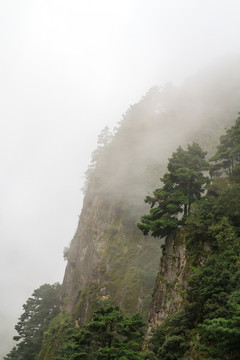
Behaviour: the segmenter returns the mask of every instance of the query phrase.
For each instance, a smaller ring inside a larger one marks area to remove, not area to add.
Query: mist
[[[168,159],[179,146],[185,147],[194,141],[198,142],[208,153],[208,158],[214,155],[220,136],[226,128],[232,125],[238,115],[239,109],[240,87],[240,74],[239,69],[240,55],[216,62],[198,74],[189,78],[180,85],[176,86],[170,84],[160,87],[152,87],[141,99],[138,103],[130,106],[113,134],[103,131],[100,136],[101,140],[105,138],[94,153],[93,162],[90,167],[91,171],[88,175],[88,187],[86,193],[92,197],[97,195],[106,199],[116,206],[123,206],[128,211],[130,207],[134,212],[133,225],[138,220],[145,208],[143,200],[147,194],[151,193],[155,188],[160,186],[160,179],[166,171]]]
[[[143,113],[140,106],[139,119],[150,115],[153,120],[164,128],[171,125],[169,140],[161,138],[161,159],[166,158],[183,141],[190,141],[191,136],[186,134],[182,124],[194,134],[212,118],[225,117],[226,124],[235,120],[239,95],[239,73],[238,69],[240,48],[239,27],[238,17],[240,6],[238,1],[195,1],[189,0],[173,1],[82,1],[44,0],[4,1],[0,4],[0,90],[1,98],[0,119],[1,204],[0,212],[1,264],[0,282],[1,294],[1,352],[0,356],[4,355],[12,345],[15,324],[22,311],[22,305],[36,288],[42,284],[62,281],[65,265],[62,254],[64,246],[68,245],[74,234],[82,207],[84,176],[91,159],[91,154],[97,145],[97,136],[107,124],[113,130],[127,116],[132,116],[135,107],[127,111],[131,104],[137,103],[145,96]],[[151,149],[145,147],[154,131],[144,130],[143,142],[137,147],[144,159],[141,176],[147,160],[153,153],[157,163],[159,143],[159,132],[151,142]],[[120,185],[127,166],[125,162],[130,146],[128,142],[123,158],[119,155],[118,163],[122,164],[115,175],[110,177],[112,186]],[[155,90],[157,94],[147,97],[148,90],[156,85],[165,91]],[[154,184],[143,185],[139,190],[140,195],[150,190]],[[178,117],[183,100],[190,105]],[[227,90],[221,91],[221,85],[230,89],[228,100],[223,104]],[[212,82],[212,88],[206,92],[206,82]],[[222,73],[221,82],[215,73]],[[116,140],[122,137],[116,132]],[[124,131],[132,133],[127,127]],[[164,85],[170,82],[174,85]],[[151,103],[148,108],[148,98]],[[181,93],[177,90],[181,86]]]

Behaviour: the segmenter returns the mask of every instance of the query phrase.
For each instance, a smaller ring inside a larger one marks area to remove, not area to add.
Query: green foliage
[[[200,347],[211,357],[206,359],[214,358],[234,360],[238,360],[240,351],[240,341],[239,343],[240,335],[240,290],[236,290],[232,295],[229,300],[228,307],[228,313],[226,317],[220,317],[212,319],[205,320],[203,324],[199,325],[199,330],[200,328],[202,342],[205,344]]]
[[[34,291],[32,295],[23,306],[24,311],[15,327],[19,335],[14,337],[14,339],[19,342],[5,358],[7,360],[11,359],[14,360],[34,360],[39,352],[42,344],[43,334],[47,329],[50,322],[56,315],[59,311],[59,297],[60,285],[56,284],[52,285],[44,284]]]
[[[124,317],[118,306],[110,306],[106,307],[101,307],[94,313],[92,321],[84,325],[84,328],[80,330],[75,329],[71,336],[69,336],[67,341],[56,356],[54,358],[55,360],[74,359],[83,359],[90,360],[94,359],[103,360],[115,359],[130,360],[138,360],[142,359],[140,352],[143,340],[143,323],[140,315],[136,314]]]
[[[56,317],[52,319],[49,325],[47,330],[44,334],[42,343],[41,350],[36,360],[48,360],[52,359],[59,348],[61,346],[67,342],[71,342],[71,337],[76,331],[76,325],[70,313],[66,311],[61,311]]]
[[[183,311],[176,313],[173,317],[169,318],[160,326],[155,331],[151,340],[151,348],[157,357],[157,359],[168,360],[176,360],[182,357],[188,348],[188,346],[186,334],[188,327],[187,319]]]
[[[149,214],[142,216],[141,222],[137,224],[139,229],[146,235],[151,231],[152,236],[157,237],[163,237],[171,233],[172,231],[177,229],[179,225],[184,223],[185,219],[189,212],[192,204],[193,203],[201,198],[201,195],[204,191],[204,187],[208,182],[208,177],[204,176],[204,171],[208,170],[209,165],[205,160],[205,153],[198,144],[194,143],[192,145],[188,145],[188,150],[183,150],[180,146],[169,160],[168,167],[169,173],[165,174],[161,180],[164,184],[162,188],[157,189],[153,192],[153,196],[147,196],[145,202],[150,204],[151,208]],[[183,219],[179,220],[179,214],[184,213]]]
[[[97,181],[96,170],[97,165],[101,162],[105,152],[106,152],[107,145],[111,143],[113,136],[108,126],[105,126],[98,137],[98,144],[97,149],[92,152],[92,156],[91,163],[88,168],[85,175],[85,183],[83,189],[82,189],[84,193],[86,193],[88,189],[89,189],[94,186]]]
[[[240,186],[236,178],[216,178],[209,187],[206,196],[195,202],[187,219],[185,225],[181,230],[186,240],[188,260],[193,273],[188,283],[187,296],[187,301],[182,310],[166,320],[155,332],[151,341],[151,348],[157,358],[163,360],[191,358],[193,353],[195,359],[214,360],[235,360],[239,359],[240,313],[240,285],[239,281],[240,275]]]
[[[233,126],[227,130],[225,134],[220,137],[220,143],[217,147],[217,151],[215,155],[211,159],[215,164],[211,168],[211,174],[214,176],[224,173],[236,179],[240,179],[239,174],[240,176],[240,116],[238,118]]]
[[[194,274],[189,282],[188,295],[188,304],[185,308],[186,317],[190,318],[192,323],[191,328],[199,329],[200,335],[200,343],[198,346],[199,350],[206,355],[207,348],[210,344],[212,347],[210,359],[234,359],[233,354],[228,346],[228,341],[219,343],[219,351],[217,350],[218,342],[213,340],[217,338],[217,326],[221,323],[227,325],[231,316],[231,299],[234,293],[239,291],[240,261],[239,263],[240,251],[239,224],[239,207],[240,189],[238,184],[230,183],[228,179],[222,179],[213,182],[209,189],[208,195],[198,205],[197,211],[187,224],[187,230],[190,235],[190,240],[188,243],[189,252],[194,245],[194,242],[202,241],[202,248],[210,246],[208,257],[204,259],[204,263],[199,266],[198,271]],[[208,341],[212,338],[212,344]]]
[[[166,236],[180,224],[186,225],[181,230],[186,240],[189,268],[194,269],[188,284],[187,295],[187,301],[182,310],[166,320],[154,333],[150,343],[150,348],[157,359],[166,360],[174,360],[191,357],[193,352],[198,359],[212,360],[229,359],[237,360],[239,356],[239,338],[240,312],[239,301],[240,287],[239,283],[240,273],[240,189],[238,173],[240,135],[240,117],[235,125],[221,139],[217,154],[213,159],[216,163],[212,170],[216,177],[218,170],[227,171],[232,178],[216,178],[208,188],[207,195],[201,198],[202,186],[208,182],[201,171],[200,177],[191,191],[188,184],[189,174],[183,166],[186,161],[187,156],[183,149],[179,148],[169,161],[168,169],[169,173],[164,175],[162,188],[155,190],[153,197],[148,196],[145,201],[151,205],[150,214],[142,217],[142,223],[138,224],[139,228],[145,233],[152,231],[153,236]],[[182,212],[189,216],[180,221],[175,216]],[[195,159],[192,166],[200,166]],[[177,219],[178,223],[170,223]],[[203,155],[201,160],[205,161]]]
[[[13,347],[13,348],[4,358],[4,360],[23,360],[23,357],[21,353],[17,347]]]

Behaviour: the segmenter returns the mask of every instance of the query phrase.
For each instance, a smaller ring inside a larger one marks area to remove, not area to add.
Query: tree
[[[20,352],[16,346],[14,347],[13,347],[11,351],[4,357],[4,360],[23,360],[23,358],[20,353]]]
[[[154,333],[150,343],[150,347],[158,359],[165,360],[192,358],[210,360],[235,360],[239,359],[240,345],[239,341],[240,333],[240,287],[239,283],[240,267],[240,222],[239,218],[240,214],[240,185],[234,183],[227,178],[215,179],[208,189],[208,193],[195,204],[187,219],[184,230],[184,239],[186,248],[188,275],[188,283],[182,309],[167,318],[164,322]]]
[[[203,346],[202,347],[210,356],[210,358],[238,360],[240,351],[240,344],[239,340],[240,336],[240,291],[236,290],[232,295],[229,302],[228,316],[220,318],[209,319],[199,326]]]
[[[204,175],[204,171],[208,171],[209,165],[205,158],[206,154],[197,143],[194,143],[185,150],[179,147],[169,160],[168,167],[169,172],[165,174],[161,180],[163,183],[163,187],[157,189],[153,192],[153,196],[148,196],[145,198],[145,202],[150,204],[151,208],[149,214],[145,215],[141,218],[141,222],[137,224],[140,230],[146,235],[151,231],[153,237],[164,237],[183,223],[190,210],[192,203],[201,198],[201,194],[205,191],[205,185],[209,182],[208,177]],[[179,219],[179,213],[184,215],[182,219]]]
[[[211,172],[210,172],[212,176],[217,176],[225,172],[229,176],[236,175],[240,178],[240,123],[240,115],[235,123],[231,128],[227,130],[225,134],[220,137],[220,143],[217,147],[217,151],[215,155],[210,160],[215,163],[211,168]]]
[[[85,195],[90,186],[94,178],[95,173],[97,164],[100,162],[104,152],[105,151],[108,144],[110,144],[113,138],[113,135],[108,126],[105,126],[101,132],[98,137],[97,146],[97,148],[92,152],[91,161],[91,162],[85,174],[85,181],[83,189],[82,189]]]
[[[157,359],[166,360],[177,360],[182,358],[188,347],[186,335],[187,327],[187,322],[184,315],[185,315],[183,311],[179,311],[166,319],[159,327],[154,330],[153,335],[150,341],[150,347],[157,357]]]
[[[15,327],[19,335],[14,337],[14,339],[19,342],[5,358],[5,360],[13,359],[14,360],[34,360],[40,350],[44,331],[46,331],[50,321],[59,311],[59,297],[60,285],[57,283],[52,285],[44,284],[34,291],[32,295],[23,306],[24,311]]]
[[[143,331],[142,329],[144,325],[140,314],[135,314],[131,316],[124,316],[118,306],[109,306],[105,307],[101,307],[96,311],[94,313],[92,321],[84,325],[84,329],[80,330],[72,336],[62,349],[59,354],[55,359],[60,360],[68,359],[73,360],[81,359],[94,360],[113,360],[117,359],[128,360],[141,360],[142,358],[140,353],[144,337]]]

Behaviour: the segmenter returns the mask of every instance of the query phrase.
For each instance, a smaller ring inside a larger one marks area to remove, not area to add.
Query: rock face
[[[104,234],[109,226],[113,223],[116,217],[114,213],[113,209],[109,208],[104,211],[105,216],[102,220],[103,212],[102,207],[103,205],[98,197],[90,201],[85,200],[85,201],[76,233],[72,241],[68,254],[68,262],[65,273],[63,284],[63,288],[64,294],[68,296],[67,303],[67,310],[72,310],[77,298],[79,291],[86,287],[87,285],[92,284],[98,285],[104,282],[104,273],[100,266],[102,259],[101,254],[101,250],[106,244],[107,240]]]
[[[152,301],[149,314],[149,331],[153,328],[155,328],[162,324],[168,316],[181,309],[185,301],[187,283],[188,279],[191,275],[191,273],[187,259],[185,239],[180,232],[176,235],[172,235],[166,238],[163,254],[160,263],[160,267],[154,289]]]
[[[72,241],[68,254],[68,260],[63,283],[63,300],[67,310],[72,312],[79,323],[84,323],[90,319],[93,311],[105,301],[120,305],[128,313],[139,311],[146,314],[148,308],[157,271],[160,253],[159,243],[151,239],[146,240],[137,228],[133,220],[124,218],[123,213],[112,205],[98,197],[91,198],[86,197],[76,233]]]

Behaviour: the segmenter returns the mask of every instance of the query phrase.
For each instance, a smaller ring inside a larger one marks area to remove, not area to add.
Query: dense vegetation
[[[144,325],[140,315],[136,314],[124,317],[118,306],[110,306],[100,307],[94,314],[91,322],[88,323],[81,329],[75,327],[69,332],[69,336],[67,340],[57,352],[53,359],[55,360],[59,360],[72,359],[70,360],[81,359],[92,360],[97,359],[106,360],[123,359],[139,360],[141,359],[140,352],[144,338],[143,327]]]
[[[23,306],[24,311],[15,327],[18,333],[14,338],[18,343],[4,359],[7,360],[31,360],[35,359],[41,348],[44,333],[48,328],[50,322],[59,312],[59,299],[60,285],[56,284],[52,285],[44,284],[34,291],[32,295]]]
[[[193,353],[199,359],[239,359],[239,296],[240,285],[239,281],[240,271],[240,231],[239,223],[240,207],[239,203],[240,191],[239,184],[229,183],[229,179],[222,179],[214,182],[209,188],[209,193],[194,209],[194,214],[188,218],[185,229],[184,229],[187,241],[188,255],[192,261],[194,273],[190,279],[187,294],[187,302],[181,311],[173,316],[157,329],[152,339],[152,349],[158,359],[179,359],[184,355]],[[198,264],[204,250],[205,261],[202,265]]]
[[[141,218],[141,223],[137,223],[139,228],[146,236],[151,231],[153,237],[163,237],[170,234],[174,230],[184,223],[187,215],[189,214],[192,203],[201,198],[201,195],[204,191],[204,187],[208,182],[208,177],[204,176],[203,172],[208,170],[209,166],[205,158],[206,154],[196,142],[191,145],[188,145],[188,150],[183,150],[180,146],[169,160],[168,167],[169,172],[165,174],[161,180],[164,184],[162,188],[159,188],[154,191],[153,196],[147,196],[145,202],[151,205],[150,213]],[[179,214],[183,213],[183,218],[179,219]]]
[[[153,352],[152,359],[175,360],[183,358],[188,358],[211,360],[215,359],[234,360],[239,359],[240,311],[240,204],[240,179],[239,175],[240,153],[239,139],[240,131],[240,118],[238,118],[234,126],[221,137],[215,156],[211,159],[214,163],[212,167],[212,173],[215,177],[208,189],[207,193],[201,200],[196,202],[186,220],[185,226],[180,230],[185,232],[187,244],[188,256],[192,264],[193,273],[187,291],[187,300],[182,310],[169,318],[156,330],[152,337],[150,347]],[[199,260],[204,252],[204,261]]]

